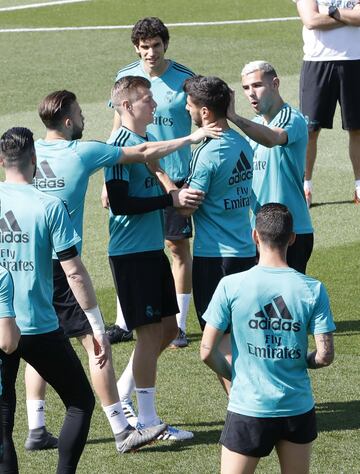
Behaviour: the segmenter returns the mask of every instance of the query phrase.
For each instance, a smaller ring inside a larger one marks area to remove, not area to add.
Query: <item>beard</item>
[[[83,125],[82,127],[74,126],[73,132],[72,135],[72,140],[77,140],[82,138],[83,134]]]

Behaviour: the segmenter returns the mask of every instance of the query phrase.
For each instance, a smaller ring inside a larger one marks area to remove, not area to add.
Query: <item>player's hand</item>
[[[109,202],[107,190],[105,182],[102,187],[101,196],[102,207],[108,209],[109,209]]]
[[[173,206],[177,208],[184,208],[197,209],[202,202],[204,198],[204,192],[195,189],[189,188],[180,188],[182,189],[174,190],[170,191],[173,199]]]
[[[227,111],[227,117],[230,121],[234,121],[233,120],[236,115],[235,108],[235,92],[234,90],[230,90],[230,102]]]
[[[107,334],[98,334],[94,335],[93,334],[94,352],[96,361],[96,365],[100,365],[100,369],[104,367],[107,361],[110,357],[111,351],[111,346]]]
[[[217,126],[215,123],[211,123],[200,128],[194,132],[190,135],[191,142],[192,144],[196,144],[203,140],[203,139],[207,137],[216,139],[221,137],[222,133],[222,128]]]

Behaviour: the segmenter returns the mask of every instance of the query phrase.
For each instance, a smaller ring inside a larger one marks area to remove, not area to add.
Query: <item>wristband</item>
[[[100,310],[98,306],[94,307],[83,311],[85,314],[93,331],[94,335],[98,335],[106,333],[105,332],[105,328],[102,316]]]

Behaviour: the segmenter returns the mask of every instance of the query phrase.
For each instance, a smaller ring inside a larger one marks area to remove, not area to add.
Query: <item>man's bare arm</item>
[[[337,12],[335,14],[334,18],[340,22],[341,22],[346,25],[353,26],[360,26],[360,5],[358,2],[353,9],[349,9],[339,8]]]
[[[321,368],[328,366],[333,362],[334,358],[334,346],[333,333],[327,333],[314,335],[315,342],[316,346],[316,350],[310,353],[308,353],[307,358],[308,368],[313,369]]]
[[[314,29],[325,30],[337,28],[344,26],[344,24],[331,17],[325,12],[320,13],[317,5],[316,0],[297,0],[297,9],[300,16],[302,22],[305,27],[310,30]]]
[[[68,283],[76,299],[86,315],[93,330],[94,350],[98,365],[102,368],[110,357],[111,351],[110,344],[106,335],[102,317],[98,307],[95,292],[89,275],[79,256],[63,261],[59,261],[67,278]]]
[[[200,346],[200,356],[202,361],[207,365],[216,373],[227,380],[231,381],[232,371],[231,366],[223,354],[218,349],[220,343],[223,337],[224,333],[206,323]]]
[[[208,137],[215,138],[219,138],[222,132],[221,129],[213,124],[211,124],[200,128],[191,134],[187,136],[171,140],[151,142],[146,142],[135,146],[122,148],[122,154],[119,161],[124,164],[139,162],[145,163],[162,158],[187,145],[197,144],[205,138]]]
[[[287,143],[288,138],[285,130],[275,127],[271,128],[254,122],[238,115],[235,111],[235,92],[232,90],[231,99],[227,113],[227,118],[243,131],[249,138],[260,144],[269,148]]]
[[[20,331],[16,323],[15,318],[11,317],[6,317],[4,318],[0,318],[0,349],[7,354],[10,354],[16,350],[20,337]]]
[[[147,165],[149,170],[155,175],[166,193],[171,193],[173,200],[173,206],[181,210],[181,214],[186,215],[190,215],[197,209],[204,199],[204,192],[199,190],[193,189],[186,186],[179,188],[176,185],[160,166],[158,162],[156,161]]]

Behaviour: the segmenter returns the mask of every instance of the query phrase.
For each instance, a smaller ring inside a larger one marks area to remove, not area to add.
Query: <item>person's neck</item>
[[[66,133],[62,131],[58,130],[53,130],[47,129],[46,132],[45,140],[47,141],[58,140],[65,140],[70,141],[72,137],[68,137]]]
[[[289,268],[286,260],[286,256],[287,248],[285,250],[281,249],[281,250],[268,247],[260,244],[259,247],[259,259],[258,263],[260,266],[278,268]]]
[[[266,114],[263,114],[263,117],[265,121],[267,124],[271,122],[273,119],[279,112],[284,105],[284,103],[285,103],[281,97],[282,96],[278,96],[278,97],[274,102],[269,110]]]
[[[202,124],[204,126],[213,123],[216,125],[214,126],[220,127],[223,131],[228,129],[230,128],[226,118],[225,117],[223,118],[215,119],[214,117],[210,117],[207,119],[203,119]]]
[[[31,184],[33,180],[33,168],[31,167],[23,172],[13,169],[7,169],[5,172],[5,183],[14,184]]]
[[[142,137],[146,137],[146,132],[147,124],[140,123],[135,121],[130,118],[124,117],[123,115],[122,120],[122,126]]]
[[[145,72],[151,77],[161,77],[167,69],[169,66],[169,61],[165,59],[159,64],[159,66],[155,68],[151,68],[147,67],[146,62],[143,62],[143,67]]]

